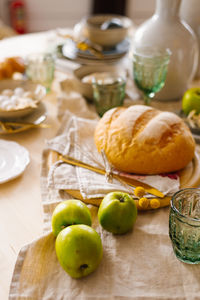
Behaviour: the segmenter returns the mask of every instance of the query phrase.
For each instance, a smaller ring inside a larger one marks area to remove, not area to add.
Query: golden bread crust
[[[113,166],[119,170],[131,173],[144,174],[155,174],[171,172],[179,170],[183,168],[191,161],[194,156],[195,146],[195,142],[189,129],[185,124],[182,119],[173,113],[160,111],[148,106],[140,105],[135,105],[128,108],[120,107],[112,109],[105,113],[97,125],[94,138],[98,151],[104,149],[106,156]]]

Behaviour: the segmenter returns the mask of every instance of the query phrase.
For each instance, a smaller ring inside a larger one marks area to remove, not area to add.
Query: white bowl
[[[84,77],[94,73],[101,73],[105,72],[114,73],[125,77],[125,72],[122,68],[122,67],[110,65],[89,65],[87,66],[82,66],[77,69],[74,70],[73,75],[74,73],[75,86],[78,92],[86,98],[90,100],[93,100],[93,95],[92,82],[84,83],[83,80]]]
[[[92,42],[102,46],[105,47],[111,47],[116,45],[121,42],[126,38],[128,34],[128,30],[130,29],[132,25],[132,21],[128,18],[124,16],[114,15],[94,15],[89,17],[85,20],[85,21],[83,25],[83,35],[87,38]],[[122,25],[122,27],[117,27],[104,30],[102,30],[100,26],[106,21],[114,18],[119,19]]]
[[[35,96],[33,100],[34,100],[35,107],[29,106],[23,107],[25,108],[15,109],[5,110],[1,108],[0,109],[0,118],[5,119],[14,119],[18,118],[23,117],[33,112],[37,109],[39,102],[43,99],[46,94],[46,89],[42,86],[39,84],[34,83],[28,80],[20,80],[7,79],[3,80],[0,80],[0,94],[4,89],[9,89],[13,90],[18,87],[22,87],[25,91],[29,91],[32,92]]]

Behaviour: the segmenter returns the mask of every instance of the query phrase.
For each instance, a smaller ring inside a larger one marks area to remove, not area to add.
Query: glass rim
[[[141,57],[147,59],[152,59],[152,58],[157,60],[162,59],[164,59],[169,60],[172,53],[170,49],[168,48],[153,46],[147,46],[143,45],[145,46],[133,47],[132,51],[133,57]],[[142,52],[142,53],[140,52],[141,50]],[[150,54],[153,53],[153,55]]]
[[[167,56],[164,60],[162,59],[163,60],[159,59],[155,60],[155,59],[150,61],[146,60],[148,61],[145,61],[145,65],[148,66],[163,66],[168,65],[169,61],[169,59]],[[144,61],[138,61],[138,60],[133,58],[133,63],[135,63],[139,65],[144,65]]]
[[[200,193],[200,188],[184,188],[180,190],[173,194],[172,198],[171,196],[170,205],[171,209],[179,215],[180,217],[185,219],[186,220],[197,222],[200,222],[200,218],[196,219],[198,218],[194,218],[187,216],[186,216],[181,213],[180,212],[175,206],[174,203],[174,201],[177,195],[185,191],[194,190],[198,190]]]
[[[102,80],[103,79],[98,78],[98,79],[94,77],[92,79],[92,85],[95,86],[103,87],[104,86],[108,87],[111,86],[111,87],[117,85],[121,85],[126,84],[126,79],[119,76],[115,76],[117,77],[111,77],[112,80],[113,78],[113,82],[110,83],[110,82],[107,83]]]
[[[26,64],[30,63],[31,62],[39,62],[39,63],[48,61],[49,63],[49,61],[54,62],[54,57],[53,53],[49,52],[45,52],[46,51],[42,52],[34,52],[27,55],[26,54],[25,60]]]

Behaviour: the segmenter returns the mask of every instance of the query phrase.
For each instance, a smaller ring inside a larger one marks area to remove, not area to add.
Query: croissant
[[[25,65],[23,59],[19,57],[11,57],[4,59],[0,64],[0,79],[12,78],[13,73],[18,72],[23,73],[25,70]]]

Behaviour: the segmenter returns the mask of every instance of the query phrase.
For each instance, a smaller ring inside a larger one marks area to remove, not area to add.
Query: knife
[[[29,123],[17,122],[13,122],[5,121],[7,122],[1,121],[0,122],[0,126],[4,134],[5,133],[12,133],[19,132],[32,128],[48,128],[52,126],[48,124],[39,124]]]
[[[141,182],[135,179],[123,177],[124,176],[120,175],[114,173],[112,174],[113,178],[114,178],[125,184],[133,187],[142,186],[145,190],[147,193],[151,194],[160,198],[164,198],[164,194],[160,191],[153,187],[147,184]],[[106,171],[102,169],[92,166],[70,157],[66,155],[64,156],[59,153],[59,159],[68,164],[75,166],[81,167],[97,173],[99,174],[106,175]]]

